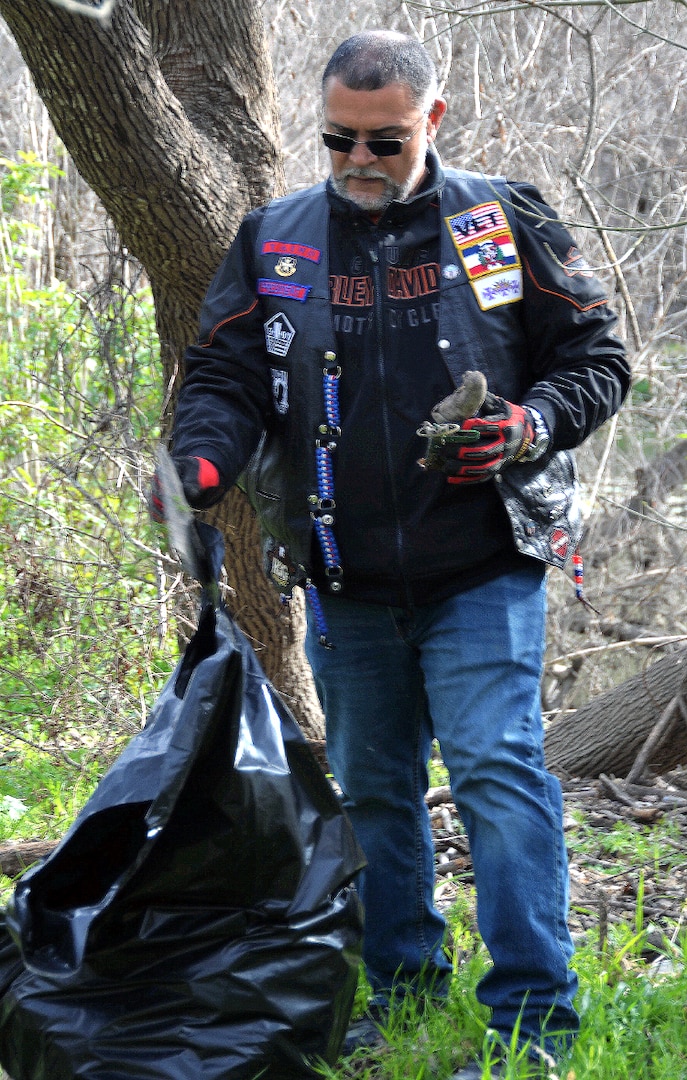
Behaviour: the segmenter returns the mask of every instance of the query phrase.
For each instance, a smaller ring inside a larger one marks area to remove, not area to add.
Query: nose
[[[349,154],[349,158],[354,166],[364,166],[368,165],[373,161],[377,160],[376,156],[372,153],[364,142],[356,142]]]

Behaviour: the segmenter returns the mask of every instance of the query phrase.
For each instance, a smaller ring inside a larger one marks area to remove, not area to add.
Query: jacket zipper
[[[380,395],[386,462],[390,485],[393,511],[399,576],[403,582],[407,604],[412,604],[403,569],[404,538],[398,504],[397,486],[394,473],[391,449],[391,429],[389,416],[388,397],[384,351],[384,327],[382,289],[382,255],[384,248],[384,241],[379,239],[376,248],[371,247],[369,251],[372,266],[374,306],[374,316],[377,350],[377,369],[380,381]]]

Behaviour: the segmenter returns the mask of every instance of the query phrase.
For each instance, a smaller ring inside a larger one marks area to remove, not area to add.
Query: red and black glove
[[[465,420],[461,424],[460,431],[477,433],[477,439],[472,442],[456,442],[451,448],[453,452],[451,459],[446,458],[445,467],[448,482],[454,484],[477,484],[491,479],[507,465],[522,459],[535,438],[535,432],[530,414],[524,408],[488,392],[478,415]]]
[[[185,496],[190,506],[196,509],[206,509],[219,499],[221,493],[219,472],[215,465],[206,458],[187,456],[172,459],[182,484]],[[149,505],[150,513],[154,521],[161,523],[165,521],[165,507],[157,470],[152,477]]]

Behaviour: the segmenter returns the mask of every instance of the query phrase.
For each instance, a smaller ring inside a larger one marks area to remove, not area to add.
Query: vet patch
[[[448,227],[455,244],[459,252],[463,243],[472,242],[495,231],[508,229],[508,221],[499,202],[494,202],[480,204],[468,210],[445,218]]]
[[[296,333],[294,328],[283,312],[278,312],[264,324],[267,354],[282,357],[286,356],[288,352]]]
[[[512,232],[505,214],[498,201],[478,205],[468,210],[445,218],[451,237],[481,310],[486,310],[521,300],[523,296],[522,266]]]
[[[278,281],[273,279],[263,278],[259,278],[257,285],[257,290],[260,295],[282,297],[296,300],[300,302],[305,302],[312,287],[311,285],[305,285],[294,282]]]
[[[271,368],[273,401],[276,412],[281,415],[285,415],[288,411],[288,372],[282,369]]]
[[[321,251],[313,247],[297,243],[292,243],[275,240],[268,240],[263,243],[261,250],[261,254],[274,254],[302,258],[315,263],[319,263],[321,258]]]

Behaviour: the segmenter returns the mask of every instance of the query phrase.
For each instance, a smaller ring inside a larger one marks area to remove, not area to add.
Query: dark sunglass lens
[[[323,132],[321,136],[326,147],[332,150],[343,153],[350,153],[355,143],[352,138],[333,133]]]
[[[401,153],[403,145],[403,140],[391,139],[368,140],[365,143],[370,153],[377,157],[395,156]],[[357,144],[353,138],[330,132],[322,132],[322,138],[325,145],[328,149],[349,155]]]
[[[382,139],[380,140],[371,140],[366,143],[369,150],[374,156],[379,157],[395,156],[401,153],[403,145],[403,141],[394,139]]]

